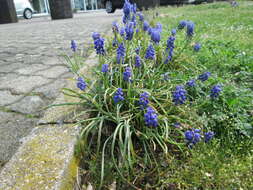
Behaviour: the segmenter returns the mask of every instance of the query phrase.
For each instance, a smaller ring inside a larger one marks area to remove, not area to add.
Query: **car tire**
[[[32,17],[33,12],[32,14],[32,10],[28,9],[25,9],[23,15],[25,19],[31,19]]]
[[[107,0],[105,3],[106,12],[109,13],[114,13],[116,9],[113,5],[112,1],[111,0]]]

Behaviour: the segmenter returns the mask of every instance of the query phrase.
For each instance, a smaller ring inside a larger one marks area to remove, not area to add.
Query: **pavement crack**
[[[10,113],[12,113],[23,116],[23,117],[28,118],[39,119],[40,117],[40,116],[32,114],[28,114],[24,113],[14,110],[7,108],[4,106],[0,106],[0,111]]]
[[[16,72],[10,71],[6,72],[0,71],[0,74],[8,75],[9,74],[18,74]]]
[[[48,125],[60,125],[71,124],[75,124],[79,121],[53,121],[51,122],[39,122],[38,124],[39,126]]]
[[[0,91],[8,91],[12,94],[11,95],[21,96],[25,96],[25,93],[19,93],[14,90],[15,89],[7,88],[0,88]]]

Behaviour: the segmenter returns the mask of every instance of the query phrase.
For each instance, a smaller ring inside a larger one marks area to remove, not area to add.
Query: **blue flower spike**
[[[217,85],[213,86],[213,88],[211,90],[210,98],[211,97],[213,99],[218,98],[222,90],[222,89],[221,85]]]
[[[81,77],[80,76],[77,80],[77,86],[80,90],[84,91],[86,89],[87,85],[83,78]]]
[[[77,50],[77,44],[75,40],[71,40],[71,48],[73,52],[76,52]]]
[[[109,70],[109,65],[107,64],[103,64],[102,67],[101,71],[104,73],[107,73]]]
[[[124,100],[124,95],[122,89],[123,88],[118,88],[114,95],[114,97],[113,98],[115,104],[116,102],[116,104]]]
[[[154,109],[151,107],[147,107],[146,112],[144,115],[144,120],[146,125],[150,127],[157,127],[158,125],[158,118],[157,118],[158,116]]]
[[[173,93],[173,101],[175,105],[180,105],[185,103],[186,99],[186,91],[183,86],[179,85],[180,86],[176,86],[176,89]]]
[[[211,73],[210,72],[206,72],[198,76],[198,80],[199,80],[203,82],[207,80],[208,80],[208,79],[211,75]]]
[[[142,110],[148,106],[149,102],[149,94],[147,92],[143,92],[145,93],[140,94],[139,103],[140,107]]]
[[[199,52],[201,48],[201,44],[199,43],[195,43],[194,47],[193,47],[195,52]]]
[[[123,73],[123,80],[127,82],[131,82],[132,71],[130,67],[126,67],[124,72]]]
[[[150,44],[147,49],[146,52],[145,58],[148,59],[149,59],[153,60],[155,57],[155,50],[152,44]]]

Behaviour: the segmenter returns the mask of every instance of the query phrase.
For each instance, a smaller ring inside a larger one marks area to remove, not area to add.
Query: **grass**
[[[164,37],[165,38],[169,35],[170,29],[176,27],[180,20],[192,20],[196,25],[196,35],[193,41],[201,43],[203,47],[201,53],[200,51],[197,57],[197,61],[203,65],[212,72],[213,70],[219,76],[224,79],[228,79],[236,84],[248,86],[253,90],[253,78],[252,74],[253,70],[253,39],[253,29],[252,20],[253,14],[252,10],[253,6],[253,2],[247,1],[239,1],[240,7],[233,8],[228,2],[220,3],[205,4],[194,6],[185,6],[177,8],[161,8],[158,10],[160,17],[155,19],[155,22],[160,22],[166,27]],[[189,51],[185,53],[191,57],[191,52]],[[182,35],[178,38],[182,39]]]
[[[203,189],[208,190],[214,189],[218,190],[227,189],[253,189],[252,168],[252,163],[253,159],[252,155],[252,151],[245,153],[236,151],[225,146],[221,146],[215,142],[208,146],[204,145],[200,145],[193,150],[191,155],[186,159],[184,161],[180,160],[172,159],[171,163],[168,168],[167,176],[163,180],[163,185],[159,189],[166,189],[170,186],[175,188],[173,189]],[[247,147],[243,147],[244,150]]]
[[[195,35],[191,41],[185,39],[185,30],[177,31],[173,61],[170,65],[162,64],[158,66],[152,61],[143,59],[149,41],[149,37],[143,30],[131,41],[125,41],[118,36],[118,40],[124,41],[127,45],[126,50],[125,64],[116,64],[115,54],[117,48],[113,47],[111,42],[107,43],[107,56],[100,56],[100,65],[94,73],[98,78],[92,82],[87,80],[88,86],[92,83],[93,87],[90,91],[84,93],[65,90],[68,95],[80,97],[81,105],[89,107],[84,112],[90,112],[91,118],[79,122],[84,125],[79,142],[76,147],[76,154],[81,160],[81,165],[85,174],[81,177],[84,182],[90,181],[97,188],[105,189],[116,180],[118,189],[157,189],[161,190],[174,189],[252,189],[253,149],[253,47],[253,2],[247,1],[239,1],[239,7],[232,7],[228,2],[178,7],[163,7],[144,13],[153,27],[158,21],[163,25],[162,40],[159,45],[155,45],[158,63],[162,62],[166,41],[170,34],[171,29],[177,27],[180,20],[192,20],[195,24]],[[188,97],[186,105],[176,106],[172,103],[172,98],[171,94],[177,85],[182,85],[206,71],[210,71],[212,75],[208,81],[203,82],[197,81],[197,87],[193,89],[187,88]],[[143,117],[145,110],[140,110],[136,103],[140,93],[146,90],[150,95],[150,104],[159,115],[159,128],[146,127]],[[200,142],[191,149],[186,146],[183,135],[185,131],[192,128],[198,128],[205,132],[211,130],[215,132],[215,139],[209,143]],[[133,67],[134,51],[139,44],[142,48],[140,55],[144,64],[142,72]],[[132,83],[125,83],[122,79],[122,71],[127,66],[132,66],[135,78]],[[215,101],[209,97],[211,87],[216,84],[221,84],[223,89],[221,95]],[[122,87],[126,99],[123,103],[117,104],[112,100],[116,89]],[[111,70],[110,74],[101,73],[101,63],[108,63]],[[193,52],[193,45],[197,42],[202,44],[200,52]],[[167,83],[159,77],[166,72],[170,75]],[[181,122],[181,127],[177,129],[171,125],[175,122]],[[78,69],[73,65],[74,72],[78,74]],[[150,18],[158,12],[159,17]]]
[[[168,36],[171,28],[176,27],[180,20],[193,20],[196,24],[196,35],[194,41],[202,44],[202,48],[197,57],[195,64],[201,64],[214,74],[225,84],[229,84],[236,88],[239,96],[243,99],[252,99],[248,101],[252,115],[248,115],[253,117],[252,113],[253,67],[253,25],[252,21],[253,15],[253,2],[245,1],[239,1],[240,7],[232,8],[229,3],[218,3],[206,4],[195,6],[185,6],[177,8],[160,8],[154,12],[159,12],[159,17],[155,18],[154,22],[159,22],[164,26],[168,26],[164,30],[168,32],[164,37]],[[194,148],[188,157],[181,160],[172,158],[168,166],[167,177],[163,178],[163,184],[158,189],[220,189],[253,189],[252,169],[253,167],[253,153],[252,140],[248,140],[237,142],[232,140],[225,143],[221,143],[217,141],[208,146],[202,144]],[[192,53],[190,49],[185,51],[185,56],[193,57]],[[252,134],[252,121],[249,126]],[[178,36],[179,43],[183,36]]]

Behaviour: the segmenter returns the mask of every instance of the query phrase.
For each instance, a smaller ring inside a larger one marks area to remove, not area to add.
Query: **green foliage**
[[[253,189],[253,179],[251,176],[253,167],[252,163],[253,159],[252,154],[252,141],[246,141],[238,142],[233,148],[230,143],[226,144],[222,144],[218,141],[216,141],[211,144],[199,144],[195,149],[191,151],[189,157],[180,160],[172,158],[171,164],[168,165],[166,174],[170,176],[164,176],[163,180],[163,185],[158,189],[166,189],[169,187],[174,187],[174,189],[201,189],[210,190],[214,189],[218,190],[229,189]]]
[[[218,102],[208,102],[201,104],[198,109],[198,113],[202,116],[203,120],[207,121],[205,125],[208,126],[218,134],[229,134],[233,136],[238,136],[242,133],[247,136],[252,135],[252,120],[253,101],[252,103],[253,76],[252,47],[253,43],[252,26],[250,19],[253,15],[253,13],[247,11],[253,8],[252,2],[244,1],[239,1],[240,6],[236,8],[231,7],[229,3],[214,3],[205,5],[181,7],[176,9],[168,8],[162,8],[158,11],[163,17],[164,13],[167,17],[157,18],[156,20],[164,24],[171,26],[183,19],[193,20],[198,25],[195,40],[203,45],[203,47],[196,57],[195,65],[205,68],[215,75],[217,81],[223,85],[223,94]],[[190,51],[185,50],[188,57],[192,57]],[[185,38],[177,35],[177,40]],[[174,19],[166,19],[173,16]],[[179,46],[182,43],[177,42]]]
[[[162,41],[158,44],[154,44],[156,55],[156,60],[148,60],[144,58],[147,47],[150,42],[148,34],[141,30],[131,41],[126,41],[117,34],[110,39],[106,40],[106,55],[99,57],[99,65],[94,69],[92,78],[83,77],[89,86],[83,91],[64,89],[65,94],[79,98],[81,102],[73,103],[85,108],[78,115],[79,123],[83,126],[76,149],[76,154],[82,161],[84,169],[89,170],[88,180],[92,180],[97,188],[105,188],[116,178],[118,189],[166,189],[170,188],[179,189],[217,189],[250,188],[252,183],[248,168],[252,168],[252,157],[253,117],[253,73],[252,55],[253,37],[251,18],[253,14],[248,7],[253,8],[253,4],[248,2],[244,3],[240,2],[242,5],[236,9],[231,7],[228,3],[219,3],[196,6],[189,6],[177,8],[161,8],[157,11],[162,15],[149,22],[153,26],[160,21],[163,25]],[[168,64],[163,63],[166,57],[166,42],[172,28],[177,28],[179,20],[193,20],[196,24],[196,30],[193,39],[186,39],[184,30],[177,31],[173,61]],[[211,130],[215,132],[215,141],[207,144],[202,142],[198,144],[191,150],[186,146],[184,138],[184,131],[195,128],[200,129],[204,132]],[[177,85],[185,85],[190,79],[197,79],[199,75],[208,70],[213,74],[206,82],[197,81],[195,87],[186,87],[187,93],[187,100],[184,105],[174,106],[172,94]],[[140,93],[149,92],[149,106],[153,108],[158,115],[159,127],[148,127],[144,121],[145,110],[140,109],[138,104]],[[124,64],[116,64],[116,48],[111,44],[115,37],[119,43],[125,42],[126,52]],[[66,57],[72,71],[79,77],[80,58],[76,53],[73,58]],[[210,97],[210,91],[215,84],[222,84],[222,92],[220,96],[214,99]],[[118,88],[123,88],[124,101],[117,103],[112,100]],[[132,71],[131,83],[123,80],[123,73],[126,67],[131,67]],[[136,47],[141,47],[140,53],[142,68],[135,68]],[[199,52],[193,52],[193,45],[198,41],[203,45]],[[109,73],[100,72],[103,64],[109,64]],[[173,127],[176,122],[180,122],[180,128]],[[165,73],[169,75],[169,80],[164,80]],[[140,22],[138,27],[142,27]]]

